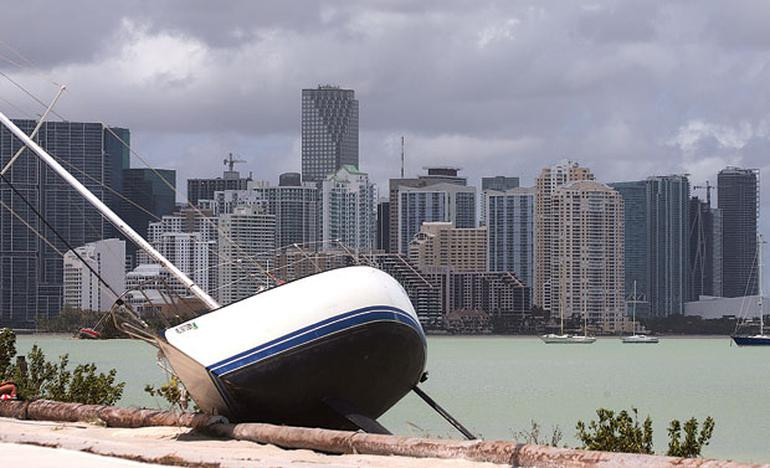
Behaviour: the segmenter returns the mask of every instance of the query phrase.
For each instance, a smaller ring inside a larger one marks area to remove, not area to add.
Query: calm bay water
[[[575,447],[575,422],[592,418],[597,407],[619,409],[637,407],[642,417],[649,414],[653,419],[656,449],[660,452],[666,449],[666,429],[669,419],[712,416],[717,420],[712,444],[704,452],[704,456],[770,463],[770,349],[732,347],[728,338],[666,338],[657,345],[625,345],[615,338],[600,339],[593,345],[545,345],[538,338],[518,337],[429,337],[429,380],[421,386],[437,401],[474,432],[488,439],[511,439],[515,432],[528,429],[532,420],[537,421],[547,434],[555,424],[563,431],[565,443]],[[18,336],[18,350],[24,354],[35,342],[42,347],[49,359],[68,352],[72,363],[96,362],[101,370],[117,368],[119,379],[128,382],[121,405],[157,407],[161,404],[143,392],[146,383],[157,384],[164,382],[164,374],[155,364],[155,349],[143,343],[129,340],[81,341],[62,336]],[[459,437],[454,430],[411,393],[380,419],[392,431],[402,434]]]

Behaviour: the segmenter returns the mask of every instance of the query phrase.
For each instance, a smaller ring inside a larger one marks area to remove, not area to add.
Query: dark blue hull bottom
[[[367,323],[332,334],[284,351],[279,354],[213,378],[218,385],[230,409],[229,419],[239,422],[265,422],[278,424],[350,430],[359,429],[348,418],[331,408],[350,408],[354,414],[375,420],[403,397],[418,383],[425,366],[426,350],[422,335],[412,327],[396,321],[376,321]]]
[[[739,336],[732,336],[733,341],[739,346],[770,346],[770,337]]]

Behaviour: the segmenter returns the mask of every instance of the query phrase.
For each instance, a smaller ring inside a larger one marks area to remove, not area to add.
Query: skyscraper
[[[149,223],[155,221],[163,216],[172,214],[176,206],[176,193],[171,187],[176,187],[176,170],[141,168],[129,168],[123,170],[123,195],[133,203],[122,201],[123,217],[130,227],[144,237],[146,236]],[[132,243],[128,250],[132,253],[135,249]],[[136,205],[143,208],[139,209]]]
[[[689,209],[689,257],[690,301],[697,301],[701,295],[710,296],[721,296],[721,211],[710,207],[708,203],[701,200],[697,197],[691,197]]]
[[[486,190],[483,195],[485,200],[488,242],[488,271],[503,272],[514,272],[519,279],[527,286],[531,288],[533,277],[534,236],[534,208],[535,188],[513,188],[505,191]]]
[[[684,303],[690,299],[689,257],[689,212],[690,184],[686,175],[671,175],[669,176],[655,176],[647,179],[647,189],[649,260],[649,289],[648,298],[651,314],[655,316],[665,316],[684,313]]]
[[[425,221],[436,221],[453,222],[457,228],[471,228],[476,226],[476,187],[467,186],[467,178],[458,175],[460,168],[454,167],[428,167],[425,174],[415,178],[397,178],[389,180],[389,230],[390,252],[406,254],[412,237],[419,231],[421,223]]]
[[[335,173],[327,176],[321,183],[320,208],[320,239],[323,243],[324,248],[338,248],[334,241],[339,240],[347,247],[360,251],[370,251],[374,248],[375,238],[375,224],[374,187],[369,181],[368,175],[359,171],[354,167],[345,165]]]
[[[649,311],[649,304],[647,300],[649,292],[649,283],[650,261],[649,254],[650,248],[648,238],[648,211],[647,192],[648,180],[619,182],[607,184],[621,195],[624,203],[624,250],[625,272],[625,292],[630,295],[634,290],[634,283],[636,283],[637,299],[643,301],[635,306],[637,315],[646,315]]]
[[[487,199],[484,195],[485,191],[492,190],[502,192],[519,187],[519,177],[495,176],[492,177],[482,177],[481,182],[481,190],[482,192],[479,219],[480,225],[483,226],[486,224],[486,203]]]
[[[734,167],[727,167],[718,173],[718,206],[722,215],[722,241],[723,245],[722,266],[723,296],[728,297],[735,297],[758,294],[757,258],[757,222],[759,214],[759,171],[755,169],[745,169]]]
[[[535,210],[534,296],[533,303],[551,311],[552,303],[558,298],[557,269],[555,252],[557,252],[558,231],[561,221],[553,203],[553,194],[558,187],[572,181],[593,180],[594,177],[590,170],[572,161],[563,161],[556,165],[544,168],[536,181]]]
[[[0,325],[22,328],[34,328],[37,317],[53,317],[61,310],[63,291],[63,263],[59,253],[41,240],[8,210],[2,209],[0,213]],[[36,208],[72,246],[79,246],[108,237],[113,231],[94,208],[68,184],[55,174],[31,152],[26,150],[5,176]],[[114,197],[108,197],[104,185],[109,186],[123,167],[123,154],[107,147],[107,129],[99,123],[47,122],[41,128],[35,140],[59,160],[77,178],[100,199],[108,203],[114,203]],[[69,248],[54,236],[12,190],[6,183],[0,183],[0,199],[56,247],[59,252],[66,252]],[[22,145],[4,126],[0,131],[0,164],[4,165]],[[26,133],[31,133],[37,122],[30,120],[15,120],[16,124]],[[118,211],[118,207],[113,205],[112,209]]]
[[[340,88],[336,86],[325,85],[312,89],[302,89],[301,143],[302,149],[302,179],[306,182],[318,182],[346,165],[359,166],[359,107],[353,90]]]
[[[270,279],[265,273],[269,269],[272,262],[275,246],[275,216],[266,214],[263,208],[258,206],[241,206],[234,209],[232,213],[221,215],[219,219],[221,234],[219,239],[218,260],[220,262],[218,288],[221,304],[226,305],[255,294],[260,287],[268,286]]]
[[[377,218],[375,242],[375,249],[388,252],[390,245],[390,212],[389,210],[390,202],[386,201],[382,201],[377,204]]]
[[[566,317],[586,317],[588,322],[605,332],[616,332],[622,325],[625,306],[624,289],[623,234],[623,200],[617,192],[604,184],[588,180],[570,182],[557,187],[552,194],[552,207],[558,215],[557,238],[552,256],[552,282],[558,284],[558,296],[552,303],[552,310],[557,310]]]
[[[298,173],[286,173],[280,175],[278,187],[272,186],[266,181],[250,182],[248,189],[240,190],[225,190],[215,192],[211,201],[200,200],[198,205],[209,207],[216,216],[231,213],[237,206],[262,206],[267,214],[275,215],[276,225],[276,247],[281,248],[297,244],[307,249],[313,250],[317,248],[316,242],[318,238],[318,217],[319,191],[315,184],[301,184]]]
[[[238,171],[228,170],[223,172],[223,177],[196,179],[188,179],[187,186],[188,199],[191,204],[198,205],[200,200],[212,200],[215,192],[227,190],[244,190],[248,188],[248,184],[252,180],[251,175],[243,179]]]

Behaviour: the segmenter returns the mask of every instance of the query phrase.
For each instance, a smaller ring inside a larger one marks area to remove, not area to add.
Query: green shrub
[[[587,426],[583,421],[579,421],[576,426],[578,439],[583,443],[582,449],[617,452],[653,454],[653,437],[652,421],[649,415],[640,426],[637,408],[632,408],[633,418],[627,411],[623,410],[616,414],[611,410],[601,408],[596,411],[599,421],[591,420]],[[685,435],[682,441],[682,424],[677,420],[672,420],[668,428],[669,440],[667,455],[672,456],[690,458],[699,457],[703,448],[708,445],[713,433],[715,422],[710,416],[703,421],[703,426],[698,433],[699,424],[696,418],[691,418],[686,421],[683,427]]]
[[[623,410],[616,414],[611,410],[601,408],[596,411],[599,421],[591,420],[587,427],[581,420],[577,424],[578,438],[583,444],[584,449],[617,452],[653,454],[652,432],[652,419],[648,416],[640,426],[637,409],[632,407],[633,419],[627,411]]]
[[[11,330],[3,329],[0,332],[0,381],[11,380],[16,384],[19,397],[25,399],[49,399],[59,401],[92,404],[114,405],[121,397],[125,386],[124,382],[116,383],[116,370],[112,369],[107,373],[97,373],[96,364],[78,364],[72,372],[68,368],[69,360],[68,355],[61,356],[56,364],[47,361],[43,352],[38,346],[34,345],[23,361],[12,362],[16,356],[15,335]]]
[[[670,440],[668,448],[667,455],[672,456],[691,458],[699,457],[703,448],[708,445],[712,436],[715,425],[715,421],[711,417],[707,417],[704,421],[700,433],[698,433],[698,423],[697,419],[693,417],[685,422],[684,427],[685,436],[684,441],[681,441],[681,423],[677,420],[672,420],[669,426],[668,431]]]

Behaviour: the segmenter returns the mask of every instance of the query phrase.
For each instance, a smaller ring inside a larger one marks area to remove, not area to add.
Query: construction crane
[[[229,172],[233,172],[235,163],[246,163],[247,161],[240,159],[234,159],[232,153],[229,153],[229,157],[226,159],[224,159],[224,165],[229,167]]]
[[[693,189],[705,189],[706,191],[707,200],[707,204],[710,209],[711,205],[711,190],[715,188],[712,184],[707,180],[704,185],[697,185],[693,186]]]

